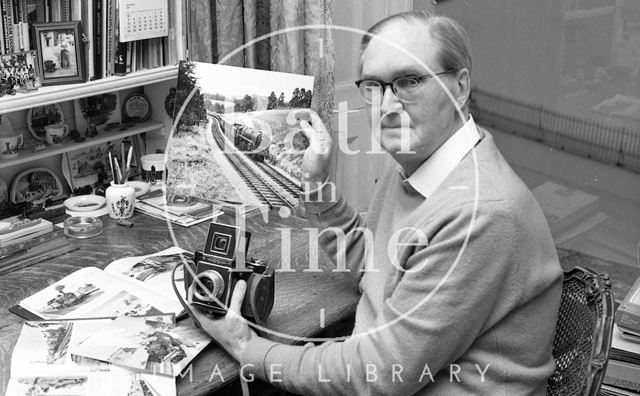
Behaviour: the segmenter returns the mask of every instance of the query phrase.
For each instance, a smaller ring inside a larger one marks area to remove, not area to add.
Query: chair
[[[594,396],[598,394],[606,368],[611,344],[611,337],[613,328],[614,300],[609,279],[606,275],[599,275],[589,268],[576,267],[564,273],[562,297],[553,345],[553,354],[556,365],[556,371],[548,380],[547,395],[584,395]]]

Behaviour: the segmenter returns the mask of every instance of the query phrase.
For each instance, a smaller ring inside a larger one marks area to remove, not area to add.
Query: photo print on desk
[[[70,350],[109,323],[112,319],[99,319],[98,320],[52,321],[25,322],[12,354],[11,361],[11,378],[8,384],[6,395],[73,395],[92,396],[133,395],[145,396],[150,395],[176,395],[175,380],[169,377],[136,373],[96,360],[84,358],[72,358]]]
[[[170,376],[177,376],[189,363],[194,357],[208,345],[211,340],[207,334],[195,327],[183,324],[176,324],[172,315],[160,315],[159,316],[134,318],[128,317],[117,318],[79,344],[71,349],[72,356],[85,357],[110,363],[140,372]]]
[[[175,129],[168,142],[167,187],[179,194],[191,195],[199,198],[253,206],[282,206],[295,207],[299,192],[301,175],[300,168],[304,149],[308,146],[308,141],[301,131],[296,114],[304,113],[311,105],[314,78],[309,76],[195,62],[181,61],[179,71],[174,110],[178,112],[192,90],[197,90],[185,107],[179,120],[175,120]]]

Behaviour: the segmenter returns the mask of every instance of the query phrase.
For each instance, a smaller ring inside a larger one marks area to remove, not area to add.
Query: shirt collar
[[[397,168],[403,177],[403,185],[407,191],[419,193],[427,199],[453,170],[463,158],[476,144],[480,140],[480,136],[473,118],[469,115],[469,120],[432,154],[410,177],[406,178],[404,170],[399,164]]]

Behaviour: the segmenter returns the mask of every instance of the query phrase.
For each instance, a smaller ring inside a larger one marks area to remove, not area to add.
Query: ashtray
[[[95,217],[87,216],[76,216],[65,219],[64,223],[65,235],[75,238],[90,238],[101,234],[103,230],[102,221]]]

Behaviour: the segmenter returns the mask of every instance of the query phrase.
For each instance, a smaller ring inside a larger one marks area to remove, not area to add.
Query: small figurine
[[[46,148],[46,146],[44,142],[39,142],[35,144],[34,144],[32,148],[32,152],[35,152],[33,153],[44,151]]]
[[[95,124],[89,123],[87,129],[85,133],[86,137],[91,138],[95,137],[98,133],[96,126]]]
[[[86,139],[85,138],[81,136],[80,132],[77,130],[75,129],[71,131],[69,135],[75,142],[82,142]]]

